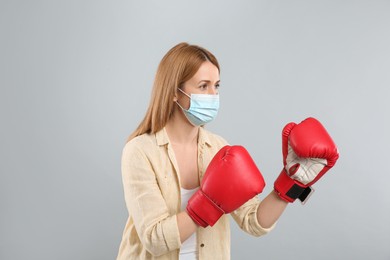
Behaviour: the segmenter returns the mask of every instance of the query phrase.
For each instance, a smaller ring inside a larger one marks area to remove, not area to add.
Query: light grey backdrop
[[[241,232],[232,221],[232,259],[390,259],[390,179],[389,175],[390,91],[390,1],[108,1],[1,1],[0,5],[0,113],[1,117],[0,140],[0,259],[115,259],[127,215],[123,195],[120,168],[120,156],[125,140],[142,118],[147,107],[154,75],[159,61],[169,48],[182,41],[201,45],[212,51],[221,62],[221,109],[218,118],[207,128],[223,136],[232,144],[242,144],[251,152],[267,182],[265,194],[269,193],[282,165],[280,131],[289,120],[298,122],[308,116],[315,116],[323,122],[338,145],[341,155],[338,164],[315,186],[316,192],[305,206],[296,203],[288,207],[274,231],[264,237],[255,238]]]

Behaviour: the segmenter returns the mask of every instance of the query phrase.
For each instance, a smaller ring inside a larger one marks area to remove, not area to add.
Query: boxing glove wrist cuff
[[[290,178],[287,174],[286,170],[284,168],[276,180],[274,184],[274,189],[281,199],[291,203],[298,199],[303,203],[304,205],[310,196],[314,191],[314,189],[309,186],[306,186]]]
[[[186,209],[188,214],[198,225],[203,227],[207,227],[208,225],[213,226],[217,221],[225,212],[206,196],[200,188],[189,200]]]

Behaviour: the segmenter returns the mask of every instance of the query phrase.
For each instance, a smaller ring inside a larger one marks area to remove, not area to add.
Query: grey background
[[[259,239],[242,233],[232,221],[232,259],[390,259],[390,179],[389,174],[390,90],[390,1],[8,1],[0,0],[0,113],[1,117],[0,140],[0,259],[115,259],[127,215],[123,195],[120,168],[121,151],[127,137],[135,128],[145,113],[156,68],[163,55],[175,44],[184,41],[204,46],[215,54],[221,63],[221,109],[217,119],[207,128],[223,136],[231,143],[245,145],[256,161],[267,183],[263,197],[272,190],[272,186],[282,167],[280,131],[288,121],[298,122],[309,116],[318,117],[327,128],[338,145],[341,156],[336,166],[319,182],[315,184],[316,191],[305,206],[295,203],[287,208],[274,231]]]

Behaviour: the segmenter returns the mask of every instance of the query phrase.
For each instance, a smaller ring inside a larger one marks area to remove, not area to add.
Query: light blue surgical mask
[[[186,93],[179,88],[178,90],[190,98],[190,105],[189,109],[185,109],[176,101],[178,105],[183,111],[187,118],[192,124],[196,126],[200,126],[210,122],[216,117],[218,112],[219,106],[219,95],[203,94],[191,94],[191,96]]]

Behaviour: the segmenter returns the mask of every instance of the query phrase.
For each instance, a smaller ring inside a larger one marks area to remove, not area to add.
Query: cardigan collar
[[[203,145],[206,144],[209,146],[212,146],[210,140],[209,136],[208,131],[202,128],[204,127],[199,127],[198,145],[199,144]],[[170,143],[165,127],[163,128],[155,134],[157,143],[160,146]]]

